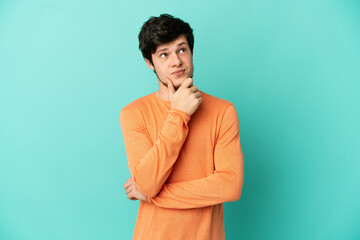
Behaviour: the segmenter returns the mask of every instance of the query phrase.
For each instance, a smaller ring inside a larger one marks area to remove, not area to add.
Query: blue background
[[[157,90],[157,83],[154,73],[146,66],[138,49],[137,35],[143,23],[151,16],[168,13],[183,19],[191,24],[195,37],[194,62],[194,83],[203,91],[233,102],[238,111],[242,146],[245,159],[245,172],[242,196],[238,202],[224,204],[226,239],[360,239],[360,151],[360,96],[360,2],[355,0],[313,1],[268,1],[264,0],[246,1],[117,1],[113,0],[95,1],[65,0],[19,1],[1,0],[0,8],[0,240],[64,240],[131,239],[136,218],[138,202],[128,201],[122,187],[129,174],[119,121],[120,109],[133,100]]]

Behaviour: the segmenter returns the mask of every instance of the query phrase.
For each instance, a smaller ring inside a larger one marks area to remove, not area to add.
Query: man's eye
[[[163,53],[159,56],[163,58],[166,57],[167,54],[165,53]]]
[[[185,52],[185,49],[180,49],[179,53],[180,52],[181,53]]]

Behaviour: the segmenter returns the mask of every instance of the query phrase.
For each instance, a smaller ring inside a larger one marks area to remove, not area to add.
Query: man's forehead
[[[168,43],[161,44],[157,46],[156,52],[160,51],[164,49],[168,49],[179,46],[184,44],[188,45],[188,43],[186,37],[183,35],[180,36],[172,41]]]

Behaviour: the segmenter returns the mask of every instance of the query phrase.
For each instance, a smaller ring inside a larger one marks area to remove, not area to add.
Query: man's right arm
[[[134,181],[141,192],[147,196],[152,197],[156,196],[171,173],[174,162],[175,163],[184,142],[185,142],[188,132],[188,128],[187,124],[190,119],[190,115],[182,111],[175,109],[171,109],[165,121],[162,129],[158,135],[157,139],[153,143],[148,137],[142,117],[125,108],[121,110],[120,120],[126,151],[130,173]]]
[[[201,95],[196,86],[192,86],[193,80],[188,77],[183,83],[176,92],[170,79],[167,79],[168,87],[169,100],[171,104],[171,108],[165,121],[163,127],[154,143],[149,139],[146,130],[143,116],[139,113],[137,114],[127,109],[122,109],[120,119],[126,150],[130,172],[133,179],[140,192],[151,198],[156,196],[161,190],[164,184],[171,172],[173,166],[186,139],[189,130],[187,124],[191,116],[197,109],[202,101]]]

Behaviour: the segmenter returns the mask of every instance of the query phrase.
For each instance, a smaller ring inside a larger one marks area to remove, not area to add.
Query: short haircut
[[[142,53],[143,57],[149,60],[153,64],[152,58],[152,54],[156,52],[157,47],[162,44],[171,42],[172,41],[184,33],[188,43],[192,54],[193,52],[194,40],[193,31],[189,24],[178,18],[176,18],[168,14],[162,14],[158,17],[150,17],[149,20],[144,23],[138,36],[139,40],[139,47]]]

